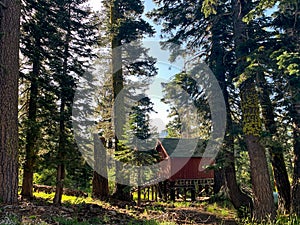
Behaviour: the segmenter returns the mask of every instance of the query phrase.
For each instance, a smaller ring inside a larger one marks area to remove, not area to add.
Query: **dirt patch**
[[[234,219],[229,217],[225,218],[221,218],[213,213],[206,212],[205,209],[198,206],[185,207],[163,206],[157,207],[157,203],[152,205],[148,203],[147,206],[141,207],[134,206],[125,202],[120,202],[112,204],[108,202],[97,202],[97,204],[88,203],[74,204],[64,204],[61,206],[56,206],[42,199],[36,199],[30,202],[22,200],[19,204],[14,206],[10,205],[1,205],[0,218],[0,224],[44,224],[82,224],[114,224],[118,225],[123,224],[159,224],[159,222],[172,222],[172,224],[208,224],[215,225],[219,224],[228,225],[236,225]]]

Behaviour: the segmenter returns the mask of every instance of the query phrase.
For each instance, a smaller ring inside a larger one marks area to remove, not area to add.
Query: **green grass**
[[[90,203],[95,201],[90,197],[84,198],[80,197],[72,196],[63,195],[62,198],[62,203],[73,204]],[[54,197],[55,193],[51,193],[49,194],[42,192],[35,192],[34,195],[35,197],[42,198],[50,202],[52,202],[52,201]]]
[[[168,208],[173,208],[198,207],[205,211],[213,214],[218,217],[223,218],[228,217],[235,218],[236,213],[229,201],[224,201],[216,202],[211,204],[207,202],[188,202],[182,201],[180,202],[156,202],[145,206],[143,214],[146,216],[151,214],[153,211],[160,212],[164,212]],[[249,219],[245,219],[238,221],[239,224],[244,225],[300,225],[300,218],[293,215],[287,216],[280,215],[275,222],[255,223]],[[76,219],[69,219],[57,217],[55,220],[58,223],[64,225],[74,225],[97,224],[106,224],[110,222],[111,218],[105,215],[101,220],[99,218],[95,218],[88,221],[79,221]],[[62,195],[62,203],[69,205],[86,203],[90,203],[97,204],[109,208],[110,204],[107,202],[100,201],[98,200],[94,200],[90,197],[85,198],[79,197]],[[172,222],[159,222],[155,220],[149,220],[141,222],[142,221],[137,222],[139,218],[135,216],[136,212],[133,208],[127,209],[127,214],[136,218],[129,224],[160,225],[172,225],[176,223]],[[35,191],[34,196],[45,199],[51,203],[55,193],[47,194],[43,192],[36,193]],[[37,216],[33,215],[28,218],[31,219],[35,219]],[[11,217],[10,220],[16,220],[16,218]]]
[[[35,215],[31,215],[30,214],[29,219],[33,220],[37,218],[37,216]]]
[[[182,201],[178,202],[174,202],[174,207],[183,207],[181,208],[186,207],[190,207],[190,206],[192,202]]]
[[[234,218],[235,216],[235,211],[230,207],[232,206],[228,206],[227,203],[221,202],[216,202],[212,204],[206,204],[204,207],[205,211],[209,212],[221,218],[224,218],[229,216]]]
[[[275,224],[278,225],[294,225],[298,224],[296,225],[300,224],[300,218],[294,215],[291,215],[287,217],[285,216],[279,216]]]
[[[217,204],[215,202],[213,205],[209,205],[206,207],[206,211],[211,212],[209,213],[214,213],[217,208]]]
[[[169,221],[159,222],[155,220],[151,219],[150,215],[154,212],[165,212],[167,208],[180,208],[195,207],[200,209],[206,212],[212,213],[218,217],[223,218],[228,217],[235,218],[235,212],[232,208],[232,205],[225,201],[217,202],[212,204],[207,202],[200,202],[179,201],[175,202],[154,202],[144,205],[144,211],[140,212],[145,221],[141,222],[140,219],[141,217],[137,216],[137,212],[135,207],[128,206],[126,209],[126,214],[133,217],[131,224],[157,225],[172,225],[176,223]],[[90,197],[85,198],[79,197],[70,196],[62,195],[62,203],[65,205],[70,205],[88,203],[97,204],[109,210],[111,206],[109,202],[104,202],[99,200],[95,200]],[[108,224],[112,219],[108,216],[104,216],[98,223],[94,223],[86,221],[78,221],[77,219],[65,218],[56,218],[57,223],[64,225],[65,224],[79,225],[92,224]],[[35,197],[42,198],[50,202],[52,202],[55,193],[47,194],[43,192],[34,193]],[[293,225],[296,223],[292,223],[289,225]],[[149,220],[145,219],[148,218]]]
[[[133,200],[136,201],[138,200],[138,195],[137,191],[136,191],[132,193],[133,197]],[[141,195],[141,199],[143,202],[143,200],[148,200],[148,193],[147,191],[146,198],[146,199],[144,197],[144,191]],[[152,192],[150,189],[149,194],[149,200],[151,201],[155,199],[152,199]]]
[[[269,221],[261,223],[257,223],[250,220],[251,219],[246,219],[239,221],[239,224],[244,225],[299,225],[300,223],[300,218],[294,215],[279,215],[276,220],[277,221]]]

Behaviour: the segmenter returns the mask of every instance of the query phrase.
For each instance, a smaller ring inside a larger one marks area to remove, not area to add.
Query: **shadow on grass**
[[[46,199],[40,198],[35,198],[31,201],[21,200],[18,205],[12,206],[0,205],[0,224],[31,224],[40,224],[44,225],[48,224],[71,225],[88,225],[111,224],[133,224],[155,225],[160,224],[153,220],[147,220],[147,221],[139,219],[129,210],[119,208],[115,206],[112,206],[107,203],[103,205],[90,203],[84,203],[76,204],[64,203],[59,206],[55,206]]]

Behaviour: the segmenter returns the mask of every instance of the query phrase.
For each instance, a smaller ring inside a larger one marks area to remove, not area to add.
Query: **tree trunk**
[[[242,111],[243,117],[243,130],[250,160],[251,177],[252,187],[254,195],[254,206],[253,219],[256,221],[263,221],[274,220],[276,216],[276,212],[274,200],[271,186],[270,179],[265,151],[264,147],[260,143],[260,133],[262,128],[261,125],[259,107],[258,96],[255,87],[254,83],[249,80],[243,83],[240,88],[241,102]]]
[[[262,114],[264,121],[266,131],[268,132],[272,139],[270,141],[269,152],[271,160],[275,182],[278,192],[278,208],[280,212],[287,213],[290,211],[291,201],[291,188],[286,167],[284,159],[283,151],[283,147],[280,142],[276,141],[277,129],[275,120],[274,109],[270,97],[270,93],[265,80],[264,74],[258,74],[257,79],[257,84],[259,88],[260,99],[260,103],[262,110]]]
[[[276,215],[276,211],[273,196],[268,169],[267,160],[264,148],[259,141],[262,129],[259,108],[259,102],[256,88],[252,79],[253,74],[242,74],[247,77],[241,82],[240,87],[241,106],[243,121],[243,130],[249,156],[250,160],[251,178],[254,197],[254,204],[253,219],[257,221],[274,220]],[[247,65],[246,58],[249,53],[250,46],[246,46],[248,39],[247,26],[243,21],[243,17],[251,10],[252,3],[244,0],[232,0],[233,14],[233,28],[234,30],[233,35],[236,58],[238,62],[235,71],[238,76],[245,72]]]
[[[138,197],[137,202],[137,206],[140,207],[141,205],[141,191],[142,187],[139,185],[138,186],[138,194],[137,192]],[[138,174],[138,185],[139,183],[140,185],[141,175],[141,171],[138,170],[137,172]]]
[[[238,185],[236,177],[235,163],[234,150],[234,138],[232,132],[233,132],[231,112],[230,108],[229,99],[228,87],[226,79],[226,66],[224,61],[225,53],[225,46],[223,46],[221,42],[222,38],[219,30],[222,23],[220,19],[220,22],[216,23],[212,23],[212,48],[211,52],[210,66],[216,77],[223,93],[223,95],[226,107],[226,134],[224,140],[224,146],[222,150],[222,156],[217,158],[216,161],[220,158],[224,161],[222,170],[218,171],[224,178],[227,186],[229,190],[229,195],[232,203],[235,208],[239,212],[240,216],[246,216],[247,212],[251,212],[253,206],[252,199],[246,194],[242,192]],[[214,187],[215,194],[221,186],[216,184]]]
[[[249,213],[252,214],[253,208],[253,202],[251,198],[246,193],[242,192],[237,182],[235,165],[234,146],[234,138],[231,133],[233,130],[231,113],[229,103],[229,95],[227,89],[223,87],[223,93],[226,106],[227,110],[227,114],[226,135],[224,141],[224,146],[225,168],[225,173],[226,183],[229,190],[229,195],[233,205],[239,213],[241,217],[246,217]]]
[[[38,130],[36,121],[37,113],[37,108],[38,86],[38,79],[40,72],[40,53],[41,52],[37,51],[35,56],[34,56],[32,73],[29,102],[28,115],[27,129],[26,136],[26,145],[25,147],[26,151],[24,167],[24,171],[22,183],[22,193],[21,191],[22,198],[32,199],[33,195],[33,181],[34,167],[37,155],[36,143],[38,135]],[[39,37],[35,37],[35,45],[36,49],[40,49],[40,42]]]
[[[66,148],[67,140],[66,127],[67,115],[67,110],[66,108],[71,106],[67,106],[67,101],[72,102],[74,98],[70,99],[70,89],[73,87],[70,87],[70,82],[68,82],[68,68],[69,48],[71,33],[71,28],[69,22],[70,16],[70,6],[68,6],[68,14],[66,30],[67,30],[66,37],[64,42],[63,63],[62,68],[62,72],[59,83],[60,87],[60,97],[61,103],[60,101],[59,130],[59,138],[57,158],[58,162],[57,171],[55,197],[54,195],[53,203],[57,205],[61,205],[65,175]]]
[[[226,134],[224,143],[225,171],[226,184],[229,190],[229,195],[233,205],[239,213],[241,217],[246,217],[249,213],[252,214],[253,204],[252,200],[246,193],[242,192],[237,182],[235,166],[234,145],[234,139],[231,133],[233,129],[232,125],[232,121],[229,103],[229,96],[226,88],[224,88],[223,91],[224,98],[227,109],[227,121]]]
[[[115,138],[115,152],[119,151],[119,141],[123,136],[123,130],[125,122],[125,114],[124,99],[122,95],[119,95],[123,88],[123,82],[122,60],[122,56],[121,41],[118,33],[113,33],[111,38],[112,58],[112,63],[111,67],[113,76],[112,82],[113,82],[114,109],[113,111]],[[116,161],[116,187],[115,192],[112,196],[120,200],[131,201],[130,187],[126,184],[129,184],[129,177],[124,170],[120,162]],[[110,15],[111,24],[115,26],[118,22],[119,16],[116,3],[114,0],[111,4]],[[115,102],[118,97],[118,103]]]
[[[300,77],[298,71],[297,74],[292,75],[292,74],[288,75],[289,84],[291,88],[291,94],[293,105],[292,112],[289,113],[293,121],[293,131],[294,141],[293,139],[294,165],[293,174],[292,189],[291,193],[292,197],[291,209],[292,213],[293,213],[300,217],[300,93],[299,89],[300,85]],[[293,14],[289,15],[291,18],[295,18],[295,23],[290,25],[294,27],[289,26],[285,28],[286,34],[289,40],[292,40],[293,44],[287,48],[295,54],[298,54],[300,51],[300,40],[299,17],[300,1],[296,1],[291,3],[295,10]],[[287,2],[286,6],[291,2]],[[300,58],[295,57],[296,60]],[[288,12],[287,8],[285,13]]]
[[[22,184],[22,189],[21,194],[22,198],[24,198],[30,200],[33,198],[33,164],[28,158],[24,165],[23,177]]]
[[[65,154],[64,156],[66,142],[65,123],[64,118],[65,120],[65,96],[64,98],[62,93],[62,95],[60,109],[60,119],[59,138],[58,154],[57,156],[58,164],[57,169],[56,184],[56,188],[55,195],[53,201],[54,204],[58,205],[62,204],[61,203],[63,192],[63,184],[65,176]]]
[[[170,193],[170,199],[171,201],[175,201],[176,200],[175,191],[175,182],[174,181],[170,181],[170,187],[169,185]],[[185,192],[185,197],[186,195],[186,190]]]
[[[253,209],[253,204],[252,200],[246,193],[242,192],[237,182],[235,166],[234,147],[234,141],[232,135],[227,135],[225,138],[224,150],[225,164],[225,171],[226,183],[229,191],[229,195],[232,203],[234,207],[238,212],[240,217],[245,217],[252,213]],[[232,122],[230,113],[228,111],[227,120],[227,132],[230,132],[232,129]]]
[[[65,176],[65,165],[63,163],[59,163],[58,167],[57,168],[56,184],[55,195],[53,201],[53,203],[56,205],[61,205],[62,198],[63,192],[63,184]]]
[[[101,139],[102,143],[100,142],[98,134],[94,134],[94,168],[92,184],[92,197],[98,199],[103,200],[107,199],[109,195],[108,178],[107,168],[106,161],[106,149],[102,146],[106,144],[104,138]]]
[[[298,216],[300,216],[300,101],[298,104],[294,104],[295,111],[294,114],[295,115],[294,122],[294,168],[293,175],[292,192],[292,196],[291,211],[297,215]]]
[[[222,168],[218,168],[214,170],[214,181],[213,190],[214,194],[218,194],[221,189],[225,184],[225,182],[224,169]],[[220,157],[218,157],[217,156],[216,161],[217,166],[220,160],[221,160]],[[222,158],[223,160],[223,155]]]
[[[130,190],[131,189],[129,185],[126,185],[130,182],[128,174],[124,170],[120,164],[116,160],[116,185],[113,197],[119,200],[126,201],[132,201],[132,198]]]
[[[9,204],[15,204],[18,200],[18,86],[19,64],[19,47],[20,25],[20,1],[1,0],[2,4],[0,6],[0,106],[0,163],[0,198],[2,203]]]
[[[240,217],[245,217],[252,213],[253,207],[253,203],[251,198],[246,194],[242,192],[237,183],[235,167],[234,162],[234,154],[232,154],[233,150],[232,146],[231,148],[227,150],[226,157],[226,164],[225,169],[226,183],[229,191],[229,195],[232,203],[234,207],[238,212]]]

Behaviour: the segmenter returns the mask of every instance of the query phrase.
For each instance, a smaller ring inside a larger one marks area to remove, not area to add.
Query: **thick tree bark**
[[[95,171],[93,171],[92,188],[92,197],[98,199],[102,200],[106,200],[108,198],[109,194],[108,180],[107,177],[103,176],[99,174]]]
[[[224,149],[225,153],[224,152],[225,162],[225,171],[226,183],[229,191],[229,195],[232,203],[235,209],[237,209],[241,217],[247,216],[247,214],[252,214],[253,208],[253,203],[251,198],[246,193],[242,192],[237,182],[235,166],[234,147],[234,142],[233,138],[230,134],[225,137]],[[232,122],[230,114],[227,117],[227,132],[233,131],[232,130]]]
[[[125,115],[124,100],[122,96],[123,95],[119,95],[123,88],[124,83],[122,67],[122,51],[121,46],[122,44],[118,34],[113,33],[111,37],[112,59],[112,63],[111,68],[113,75],[113,80],[112,78],[113,85],[114,107],[113,113],[115,134],[115,152],[119,151],[120,146],[118,145],[119,141],[123,136],[123,130],[125,122]],[[121,200],[130,201],[132,200],[130,192],[130,187],[126,184],[129,184],[129,177],[126,173],[122,167],[121,163],[117,161],[116,164],[116,188],[113,197]],[[111,5],[110,14],[111,25],[117,25],[119,17],[116,3],[118,2],[112,1]],[[118,97],[118,102],[115,101]]]
[[[268,169],[267,160],[264,147],[261,144],[259,135],[261,131],[261,123],[260,118],[258,96],[255,87],[254,83],[249,80],[242,84],[240,89],[242,113],[243,113],[243,129],[246,143],[250,160],[251,178],[252,186],[254,197],[254,204],[253,219],[257,221],[263,221],[274,220],[276,216],[276,211]]]
[[[0,6],[0,107],[0,163],[0,198],[2,203],[11,204],[17,203],[18,199],[18,86],[19,64],[19,47],[20,25],[20,1],[2,0],[2,4]]]
[[[218,168],[214,170],[214,181],[213,190],[214,194],[218,194],[223,186],[225,185],[225,178],[224,169],[222,168]],[[216,160],[216,164],[217,164],[223,159],[223,155],[221,159],[221,157],[217,157]]]
[[[276,140],[277,130],[275,119],[274,110],[270,97],[269,89],[267,87],[265,78],[263,74],[258,74],[257,79],[257,84],[259,88],[259,95],[260,103],[262,110],[262,114],[264,121],[266,131],[268,132],[272,139],[272,142],[269,147],[269,152],[272,165],[275,182],[278,192],[278,208],[280,212],[287,213],[290,211],[291,201],[291,186],[289,180],[287,171],[284,159],[283,151],[283,146],[277,141],[273,141]]]
[[[104,147],[101,144],[98,134],[94,134],[94,169],[92,183],[92,197],[97,199],[104,200],[108,198],[109,194],[108,177],[106,161],[106,151]],[[105,141],[103,137],[101,140],[103,145],[105,145]]]
[[[36,121],[37,113],[37,108],[38,86],[38,79],[40,72],[40,53],[41,52],[37,51],[35,57],[34,55],[32,74],[30,90],[29,104],[28,113],[28,119],[26,135],[26,147],[25,145],[26,152],[25,159],[23,176],[22,185],[22,193],[21,191],[22,198],[32,199],[33,195],[33,183],[34,167],[37,155],[36,143],[38,135],[38,130]],[[40,42],[39,37],[35,37],[35,45],[36,49],[40,49]]]
[[[224,61],[225,53],[224,47],[221,43],[220,31],[219,30],[221,25],[217,23],[212,23],[212,50],[210,62],[212,70],[218,81],[222,91],[226,107],[226,134],[224,140],[223,154],[221,156],[224,161],[224,168],[218,172],[223,175],[229,191],[229,195],[233,205],[239,212],[241,216],[246,216],[246,212],[251,212],[253,206],[252,199],[246,194],[242,192],[237,182],[235,166],[234,147],[234,138],[232,133],[233,129],[232,124],[232,120],[229,102],[229,94],[227,88],[228,88],[226,80],[226,66]],[[218,185],[213,188],[220,188],[220,185]]]
[[[223,93],[225,102],[227,110],[227,114],[226,135],[224,141],[224,146],[225,168],[225,173],[226,183],[229,191],[229,195],[233,205],[239,212],[241,216],[245,216],[250,213],[251,214],[253,210],[253,202],[251,198],[245,193],[241,190],[237,182],[236,172],[235,167],[234,144],[234,139],[231,133],[233,129],[232,123],[232,119],[231,114],[229,102],[229,95],[227,90],[224,86]],[[225,84],[225,79],[224,82]]]
[[[241,190],[237,182],[236,171],[235,167],[234,144],[234,138],[231,133],[233,130],[232,120],[229,102],[229,95],[226,87],[222,88],[227,111],[227,115],[226,134],[224,141],[224,146],[225,168],[225,173],[226,183],[229,191],[229,195],[232,203],[242,217],[247,216],[248,213],[252,214],[253,208],[253,202],[250,196],[249,196]],[[224,82],[225,84],[225,79]]]
[[[55,195],[53,201],[54,204],[57,205],[61,205],[62,198],[63,192],[63,188],[64,184],[63,184],[65,176],[65,165],[63,163],[59,163],[57,167],[56,184]]]
[[[251,178],[252,186],[254,197],[254,202],[253,219],[257,221],[274,220],[276,216],[276,211],[272,191],[268,169],[267,160],[264,147],[260,144],[260,136],[262,129],[259,110],[259,103],[258,96],[254,82],[250,77],[246,77],[241,83],[240,88],[241,105],[243,121],[243,130],[249,156],[250,160]],[[243,22],[243,18],[251,9],[251,4],[253,3],[243,0],[232,0],[233,14],[233,24],[234,32],[233,36],[234,40],[236,57],[238,62],[236,70],[236,74],[239,75],[245,70],[247,66],[246,57],[249,53],[250,47],[245,46],[248,40],[247,35],[247,25]],[[244,76],[252,76],[248,74]]]
[[[127,174],[119,163],[117,163],[116,168],[116,185],[114,193],[112,197],[119,200],[124,201],[132,201],[132,198],[130,190],[131,189],[129,185],[123,183],[129,183],[130,182],[128,174]]]
[[[114,112],[113,112],[115,135],[115,152],[118,152],[120,148],[119,144],[119,140],[123,135],[123,129],[125,122],[125,118],[124,120],[125,115],[124,102],[122,95],[119,95],[123,88],[122,62],[121,41],[115,36],[112,41],[112,60],[113,82],[114,104]],[[126,201],[131,201],[130,189],[127,183],[129,184],[129,177],[123,167],[121,162],[116,161],[116,187],[113,196],[115,198]],[[118,97],[118,103],[115,102]]]

